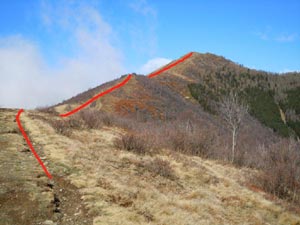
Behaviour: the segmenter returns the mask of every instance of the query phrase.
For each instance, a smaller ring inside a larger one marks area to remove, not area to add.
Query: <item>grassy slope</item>
[[[63,177],[74,185],[80,191],[82,202],[87,206],[89,218],[93,218],[93,224],[210,224],[295,224],[300,221],[300,217],[287,211],[282,207],[267,199],[267,195],[259,191],[253,191],[242,184],[245,176],[249,176],[253,171],[241,170],[197,157],[192,157],[171,153],[165,150],[164,154],[155,156],[138,156],[134,154],[114,149],[111,141],[123,132],[116,128],[105,128],[101,130],[75,131],[68,137],[59,135],[46,123],[38,119],[33,119],[25,113],[22,119],[30,132],[31,137],[38,146],[42,146],[47,159],[49,170],[56,176]],[[170,162],[177,178],[172,180],[154,174],[143,167],[143,163],[151,161],[155,157],[162,158]]]

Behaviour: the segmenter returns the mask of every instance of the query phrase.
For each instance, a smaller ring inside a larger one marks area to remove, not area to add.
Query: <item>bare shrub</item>
[[[300,145],[293,140],[282,140],[278,143],[268,148],[262,148],[261,159],[262,161],[258,164],[262,172],[256,178],[256,182],[260,187],[269,192],[280,198],[283,198],[296,203],[300,204]]]
[[[185,142],[186,142],[184,133],[177,129],[170,132],[169,141],[171,148],[176,151],[184,152],[185,150]]]
[[[86,109],[88,110],[83,110],[79,112],[79,116],[81,120],[82,119],[86,125],[88,129],[98,129],[102,127],[102,122],[99,115],[101,113],[98,111],[93,109]]]
[[[50,124],[58,134],[61,134],[65,136],[70,136],[72,132],[73,129],[82,129],[84,126],[83,122],[75,116],[66,119],[58,120],[59,119],[41,117],[41,119],[42,119]]]
[[[210,132],[208,130],[204,132],[203,130],[201,131],[198,127],[194,127],[193,131],[190,131],[186,130],[186,127],[180,126],[174,126],[174,128],[170,130],[168,138],[169,147],[174,150],[185,154],[193,155],[202,157],[207,158],[210,154],[211,156],[211,147],[212,149],[214,135]]]
[[[114,116],[110,115],[109,115],[106,113],[103,114],[101,119],[103,124],[106,126],[112,126],[116,123],[115,120]]]
[[[149,161],[144,164],[145,169],[153,173],[169,179],[173,180],[176,178],[175,173],[170,164],[169,161],[163,160],[159,158],[155,158],[154,160]]]
[[[139,154],[145,154],[148,148],[147,145],[144,140],[143,140],[138,136],[134,134],[128,134],[130,133],[123,135],[122,135],[121,139],[116,139],[114,142],[114,146],[119,149],[122,149],[127,151],[132,152]]]
[[[70,125],[68,120],[49,120],[50,124],[58,134],[61,134],[66,136],[70,136],[72,132],[71,129]]]
[[[88,108],[88,109],[83,110],[76,114],[78,119],[83,121],[85,124],[87,129],[100,129],[104,126],[115,126],[130,130],[134,129],[136,123],[137,122],[133,120],[128,118],[124,118],[116,115],[112,113],[108,113],[103,111]]]
[[[77,116],[73,117],[75,116],[71,117],[66,120],[65,121],[68,127],[72,129],[80,129],[84,128],[84,124],[82,120]]]

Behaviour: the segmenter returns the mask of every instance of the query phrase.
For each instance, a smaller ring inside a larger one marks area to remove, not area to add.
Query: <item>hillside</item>
[[[211,54],[194,53],[186,59],[174,61],[162,68],[169,68],[172,63],[180,61],[180,63],[152,78],[134,73],[125,85],[96,100],[80,111],[68,117],[60,117],[59,114],[68,112],[84,103],[94,96],[124,81],[125,76],[81,93],[52,107],[23,112],[21,116],[21,122],[35,149],[47,168],[53,176],[52,180],[48,179],[26,144],[17,126],[15,117],[18,110],[8,109],[0,109],[0,182],[0,225],[27,224],[33,225],[134,224],[280,224],[300,224],[300,154],[299,130],[300,118],[300,74],[294,73],[280,75],[249,69],[222,57]],[[241,100],[249,106],[249,110],[241,124],[237,138],[235,158],[231,158],[232,133],[219,113],[219,104],[230,91],[236,92]]]
[[[117,149],[113,143],[114,138],[119,138],[126,131],[114,126],[104,126],[98,129],[71,129],[67,136],[60,133],[46,121],[55,120],[64,121],[48,114],[31,111],[23,114],[21,118],[23,124],[39,154],[54,177],[50,183],[30,152],[28,152],[14,122],[16,110],[0,110],[1,121],[1,171],[0,216],[2,225],[32,224],[81,224],[223,224],[300,224],[300,216],[295,212],[289,212],[284,203],[249,183],[246,177],[256,172],[249,169],[238,169],[228,165],[223,165],[215,161],[202,159],[195,156],[190,156],[165,149],[159,153],[153,154],[139,154]]]
[[[130,116],[135,117],[139,116],[142,120],[157,119],[170,119],[175,116],[176,116],[177,112],[181,112],[185,110],[191,110],[198,114],[201,113],[198,107],[196,107],[177,93],[155,81],[154,79],[150,79],[141,75],[133,75],[127,84],[121,88],[114,91],[108,95],[103,96],[98,100],[92,103],[89,107],[95,109],[111,113],[113,112],[121,116]],[[67,111],[66,109],[74,108],[77,105],[86,101],[95,95],[122,81],[122,76],[121,78],[103,85],[99,86],[63,102],[56,107],[61,113]]]
[[[176,117],[177,112],[188,111],[190,110],[207,118],[203,110],[211,114],[216,114],[218,103],[222,97],[232,91],[237,92],[250,107],[250,114],[265,126],[269,127],[276,133],[285,137],[293,135],[300,137],[300,101],[297,100],[300,95],[300,73],[295,73],[277,74],[250,69],[219,56],[208,53],[204,54],[193,52],[191,57],[175,66],[150,79],[146,77],[135,75],[131,81],[123,88],[101,98],[90,106],[104,111],[116,113],[120,115],[127,115],[136,116],[137,113],[145,120],[153,118],[163,119]],[[65,112],[86,101],[96,94],[121,81],[121,78],[89,90],[61,103],[58,109],[60,113]],[[199,102],[202,107],[195,107],[195,102]]]
[[[154,78],[161,83],[166,85],[173,90],[179,92],[184,96],[191,96],[200,103],[203,109],[211,113],[216,113],[216,107],[222,96],[226,95],[231,91],[235,91],[249,104],[251,115],[258,119],[261,123],[283,136],[295,135],[300,136],[300,102],[298,96],[300,96],[300,73],[295,73],[277,74],[254,70],[250,69],[219,56],[214,55],[209,53],[205,54],[193,53],[192,57],[175,67]]]

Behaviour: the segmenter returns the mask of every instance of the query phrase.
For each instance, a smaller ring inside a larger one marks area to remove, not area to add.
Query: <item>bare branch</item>
[[[235,153],[236,140],[238,135],[239,129],[245,117],[248,112],[248,106],[242,103],[236,93],[231,92],[229,95],[223,98],[220,104],[220,114],[223,119],[232,133],[232,156],[231,160],[233,163],[234,159]]]

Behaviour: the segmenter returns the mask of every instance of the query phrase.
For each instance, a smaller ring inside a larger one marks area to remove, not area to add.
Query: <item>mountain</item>
[[[217,103],[221,100],[222,96],[226,95],[231,91],[237,92],[249,106],[251,115],[258,119],[261,123],[283,136],[295,135],[300,137],[300,73],[294,73],[278,74],[254,70],[250,69],[219,56],[214,55],[209,53],[205,54],[194,53],[189,59],[154,78],[161,83],[180,93],[184,96],[192,97],[200,103],[203,109],[211,113],[215,112]]]
[[[0,109],[0,225],[21,224],[62,225],[85,224],[89,225],[112,224],[277,224],[300,224],[300,162],[299,119],[300,73],[277,74],[249,69],[222,57],[207,53],[203,54],[192,52],[153,72],[151,76],[133,74],[126,84],[94,101],[85,108],[67,117],[58,116],[75,109],[100,93],[111,88],[127,79],[125,75],[120,78],[93,88],[51,107],[22,112],[12,109]],[[220,114],[220,102],[231,92],[235,92],[241,101],[249,106],[249,112],[243,120],[236,136],[236,144],[233,158],[233,132]],[[35,158],[37,154],[53,178],[47,176]],[[24,138],[25,131],[37,153],[33,155]],[[24,132],[19,130],[19,122],[23,126]]]
[[[125,86],[101,98],[89,106],[109,112],[114,112],[121,115],[129,115],[133,116],[137,114],[146,120],[150,118],[157,118],[162,119],[173,118],[184,111],[190,111],[194,112],[201,117],[211,118],[210,114],[216,114],[218,104],[224,95],[232,91],[237,92],[240,96],[250,107],[250,114],[265,126],[270,128],[276,133],[285,137],[293,135],[300,137],[300,103],[299,99],[300,93],[300,73],[294,73],[278,74],[250,69],[219,56],[208,53],[204,54],[193,52],[192,56],[173,67],[150,79],[148,77],[135,75]],[[73,108],[88,100],[96,94],[121,81],[123,79],[118,79],[113,81],[89,90],[61,103],[57,109],[61,113]],[[195,105],[196,102],[200,103],[201,109]]]
[[[108,112],[113,112],[122,115],[134,115],[137,113],[143,115],[145,120],[151,118],[164,119],[173,117],[177,111],[183,111],[185,108],[199,112],[198,108],[193,105],[178,93],[163,85],[153,79],[149,79],[148,77],[134,74],[127,84],[109,94],[104,96],[92,103],[89,107]],[[56,108],[62,112],[65,112],[64,108],[68,107],[69,109],[81,104],[97,94],[116,84],[121,82],[124,78],[120,78],[112,82],[99,86],[63,102]]]

